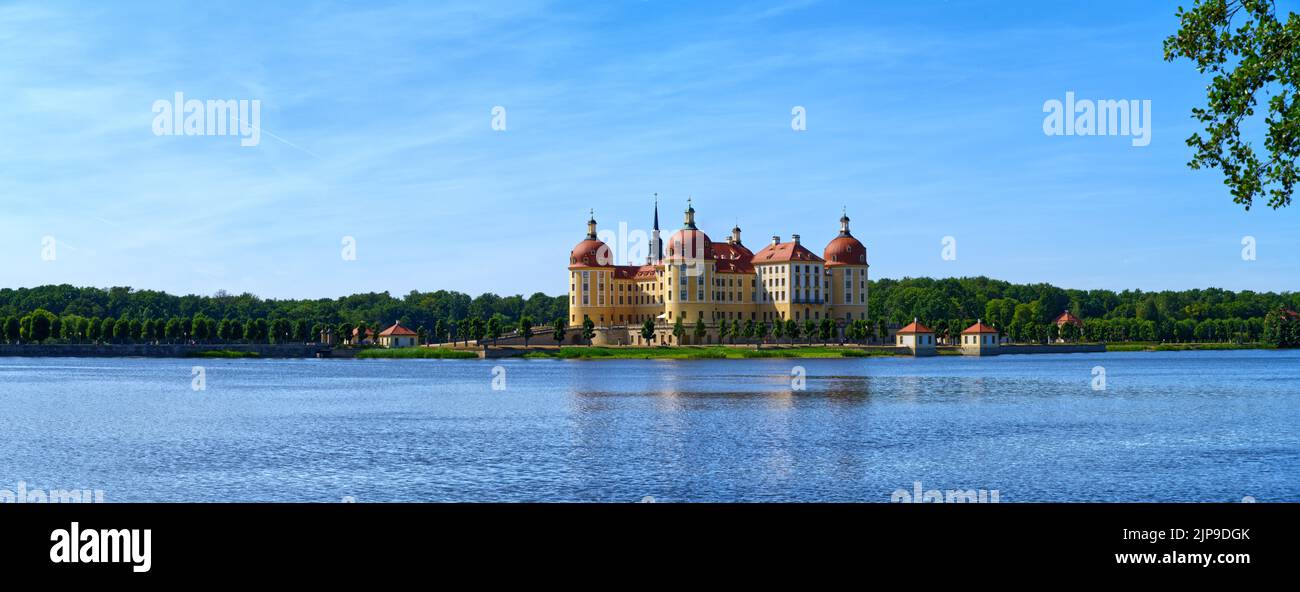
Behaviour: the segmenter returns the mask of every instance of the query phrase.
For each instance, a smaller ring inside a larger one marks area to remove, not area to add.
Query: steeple
[[[658,211],[658,194],[654,193],[654,213],[653,226],[651,240],[647,257],[647,264],[652,265],[656,264],[663,259],[663,253],[660,233]]]
[[[850,220],[846,212],[846,208],[843,208],[843,212],[840,221],[840,232],[839,236],[844,237],[851,236],[849,225]]]
[[[590,218],[587,223],[588,228],[587,239],[589,240],[593,240],[597,239],[597,223],[594,217],[594,208],[590,212]]]
[[[692,205],[692,199],[688,196],[688,207],[685,213],[685,219],[684,228],[689,229],[696,229],[694,217],[695,212]]]

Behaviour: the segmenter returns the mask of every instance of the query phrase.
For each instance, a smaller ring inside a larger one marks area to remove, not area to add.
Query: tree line
[[[105,289],[64,285],[0,290],[0,334],[7,342],[128,343],[200,342],[211,343],[287,343],[316,341],[323,330],[330,329],[336,337],[352,334],[352,329],[377,332],[397,322],[420,332],[422,342],[439,342],[479,333],[518,331],[520,320],[567,318],[567,297],[552,297],[539,292],[527,297],[487,293],[474,297],[456,291],[412,292],[398,299],[385,292],[359,294],[333,299],[263,299],[248,293],[177,296],[157,291],[115,287]]]
[[[1263,342],[1276,344],[1281,320],[1268,322],[1269,315],[1279,315],[1278,311],[1300,311],[1300,292],[1236,292],[1214,288],[1159,292],[1063,289],[1049,284],[1014,284],[985,277],[932,279],[928,278],[882,279],[870,283],[869,317],[900,325],[918,319],[932,328],[941,339],[952,340],[964,329],[980,319],[1017,342],[1044,342],[1057,339],[1094,341]],[[1066,310],[1083,320],[1082,328],[1069,325],[1060,327],[1053,321]]]
[[[500,296],[488,293],[474,297],[454,291],[412,292],[398,299],[385,292],[359,294],[333,299],[295,300],[262,299],[250,294],[172,295],[163,292],[116,287],[105,289],[54,285],[0,291],[0,336],[7,342],[129,343],[160,342],[292,343],[316,341],[322,331],[331,330],[338,339],[379,331],[397,321],[417,331],[421,343],[493,339],[510,333],[531,334],[533,323],[550,323],[553,335],[560,335],[568,313],[567,296]],[[1232,341],[1295,345],[1296,316],[1289,311],[1300,310],[1300,294],[1204,289],[1159,292],[1062,289],[1048,284],[1016,284],[984,277],[880,279],[870,282],[869,321],[857,321],[830,331],[849,341],[884,341],[890,330],[917,319],[934,329],[940,339],[950,341],[979,318],[1017,342],[1076,341]],[[724,339],[806,339],[823,334],[822,324],[732,322],[716,328]],[[1083,320],[1081,328],[1052,322],[1066,309]],[[678,337],[698,328],[672,327]],[[582,327],[582,336],[589,341],[595,327]]]

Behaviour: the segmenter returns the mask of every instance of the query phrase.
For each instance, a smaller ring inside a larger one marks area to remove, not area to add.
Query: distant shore
[[[912,357],[907,349],[884,345],[833,345],[765,344],[758,348],[754,344],[644,347],[630,346],[558,346],[543,343],[529,346],[432,346],[389,349],[374,347],[336,347],[318,344],[233,344],[211,345],[171,344],[0,344],[0,357],[128,357],[227,359],[355,358],[360,359],[469,359],[511,357],[550,359],[726,359]],[[1006,346],[1001,355],[1024,354],[1099,352],[1137,352],[1274,349],[1264,344],[1204,343],[1161,343],[1125,342],[1109,344],[1055,344],[1049,345],[1019,344]],[[962,355],[959,346],[939,346],[936,355]]]

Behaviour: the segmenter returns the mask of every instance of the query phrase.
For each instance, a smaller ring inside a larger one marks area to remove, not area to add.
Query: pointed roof
[[[996,334],[1000,332],[992,327],[982,323],[983,322],[977,319],[977,322],[961,332],[963,335],[968,334]]]
[[[920,324],[917,320],[915,320],[895,333],[898,334],[934,334],[933,330]]]
[[[1082,320],[1066,310],[1053,321],[1054,324],[1061,325],[1067,323],[1078,325],[1082,325]]]
[[[401,326],[399,321],[379,334],[380,337],[389,336],[416,336],[417,333],[403,326]]]

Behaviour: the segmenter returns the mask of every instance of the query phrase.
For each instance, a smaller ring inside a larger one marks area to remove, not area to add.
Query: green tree
[[[56,317],[51,313],[43,309],[37,309],[31,315],[31,327],[29,335],[29,339],[37,343],[41,343],[50,338],[53,324]]]
[[[719,339],[718,343],[721,344],[723,343],[729,334],[730,330],[730,323],[724,319],[718,322],[718,333]]]
[[[181,341],[184,332],[181,328],[181,319],[173,317],[167,321],[165,328],[166,338],[174,343]]]
[[[744,326],[743,335],[747,341],[752,340],[757,334],[757,325],[754,319],[748,319]]]
[[[117,319],[110,317],[106,317],[101,322],[100,333],[100,337],[104,342],[109,343],[113,342],[115,340],[116,332]]]
[[[1222,170],[1235,202],[1250,208],[1257,196],[1269,195],[1268,206],[1276,209],[1289,205],[1295,184],[1300,175],[1296,160],[1300,157],[1300,99],[1296,92],[1300,81],[1300,16],[1293,12],[1280,21],[1273,0],[1196,0],[1191,10],[1178,9],[1180,29],[1164,41],[1164,57],[1169,62],[1183,57],[1193,62],[1198,72],[1214,76],[1207,87],[1206,108],[1192,108],[1193,117],[1205,126],[1186,140],[1195,153],[1188,165],[1191,169],[1214,168]],[[1268,97],[1268,111],[1261,123],[1266,126],[1263,143],[1269,154],[1260,156],[1250,140],[1242,138],[1241,127],[1253,128],[1259,94]]]
[[[273,319],[269,324],[269,338],[272,343],[281,344],[291,341],[292,331],[292,325],[288,320],[281,318]]]
[[[523,337],[525,346],[526,348],[529,341],[533,334],[533,319],[529,316],[526,315],[521,317],[518,324],[518,333]]]
[[[707,329],[703,320],[698,318],[693,329],[693,333],[694,341],[697,345],[702,343],[707,333]]]
[[[834,320],[829,317],[821,319],[819,330],[819,335],[824,345],[829,343],[829,342],[836,333],[836,324]]]
[[[493,345],[495,346],[502,332],[501,319],[500,315],[495,315],[488,319],[486,331],[488,338],[492,340]]]
[[[207,329],[207,317],[202,313],[198,313],[192,317],[189,329],[189,336],[197,342],[205,342],[216,336],[209,334]]]
[[[801,326],[793,319],[786,319],[783,321],[779,319],[775,322],[784,325],[786,335],[789,339],[792,346],[801,334]]]
[[[773,326],[772,333],[775,340],[779,344],[781,340],[785,334],[785,328],[784,323],[780,322],[776,322]]]
[[[101,341],[102,337],[102,325],[103,321],[98,317],[93,317],[88,321],[87,332],[87,339],[92,343],[97,343]]]
[[[593,341],[596,334],[594,322],[588,317],[584,317],[581,333],[582,338],[586,341],[589,346],[593,344]]]
[[[552,328],[552,338],[556,343],[557,347],[562,344],[566,336],[567,323],[563,317],[557,317],[554,322]]]
[[[809,346],[811,346],[813,340],[816,334],[817,328],[817,324],[811,319],[805,319],[803,330],[803,334],[807,337]]]
[[[760,345],[765,342],[770,330],[768,323],[764,322],[760,322],[756,327],[756,336],[758,337]]]
[[[651,319],[645,319],[640,330],[640,334],[645,344],[649,344],[653,342],[655,337],[655,322]]]
[[[679,316],[676,320],[672,329],[672,333],[675,338],[675,343],[680,346],[682,342],[682,338],[686,331],[681,317]]]
[[[3,337],[7,343],[16,343],[19,339],[19,319],[13,316],[9,316],[4,319],[3,328]]]
[[[435,343],[441,344],[446,340],[447,328],[445,321],[440,318],[435,321],[433,333]]]

